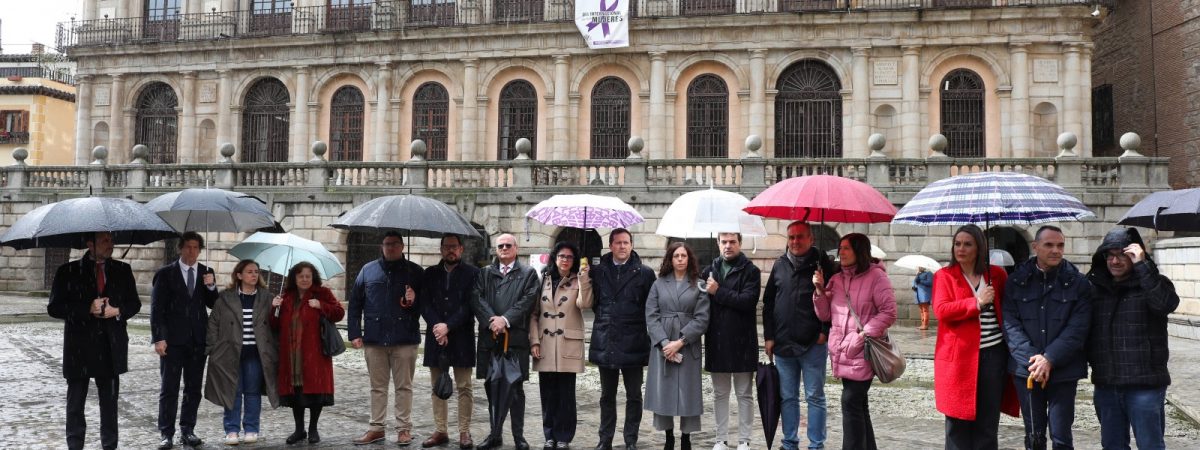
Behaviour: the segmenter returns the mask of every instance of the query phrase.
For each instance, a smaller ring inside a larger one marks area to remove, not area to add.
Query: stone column
[[[91,110],[93,106],[93,94],[92,85],[93,77],[88,75],[76,76],[77,85],[76,108],[75,151],[74,164],[79,165],[84,165],[90,162],[91,132],[92,128],[91,117]]]
[[[870,132],[870,85],[868,65],[870,47],[855,47],[851,49],[853,54],[852,97],[852,125],[850,138],[843,142],[843,155],[847,157],[856,158],[868,156],[869,152],[866,145],[867,138]],[[845,150],[856,149],[852,151]]]
[[[217,143],[218,147],[225,143],[231,143],[234,135],[231,118],[231,75],[229,70],[217,70],[219,77],[217,100],[218,117],[216,130],[217,134]],[[205,149],[205,151],[211,151],[216,152],[218,149]],[[238,152],[243,149],[236,147]]]
[[[749,82],[750,100],[749,133],[764,138],[766,131],[766,104],[765,100],[766,90],[765,57],[768,50],[762,49],[750,49],[750,78]]]
[[[294,101],[294,112],[291,118],[290,140],[291,154],[290,161],[299,162],[307,161],[309,159],[307,155],[309,149],[307,139],[309,108],[309,71],[307,66],[295,66],[296,76],[296,93]]]
[[[552,130],[550,142],[551,151],[543,151],[543,155],[549,159],[560,160],[575,159],[575,155],[570,155],[568,141],[568,132],[569,83],[568,79],[569,55],[554,55],[554,62],[555,67],[553,104],[552,113]]]
[[[125,140],[125,134],[126,128],[124,120],[124,82],[122,74],[111,74],[111,86],[109,98],[110,104],[109,121],[109,142],[110,154],[114,153],[119,154],[128,150]]]
[[[390,94],[391,72],[389,63],[378,63],[377,70],[376,103],[373,112],[375,116],[373,143],[373,160],[379,162],[392,160],[389,150],[388,140],[389,132],[388,119]]]
[[[1032,144],[1030,121],[1032,115],[1029,98],[1029,72],[1027,43],[1012,43],[1010,47],[1011,96],[1010,127],[1009,133],[1011,140],[1012,156],[1018,158],[1026,158],[1031,156]]]
[[[666,148],[666,135],[671,128],[667,122],[665,99],[666,77],[665,58],[666,52],[655,51],[649,53],[651,64],[650,84],[649,133],[649,155],[651,159],[662,159],[674,154]]]
[[[921,46],[902,46],[902,100],[900,116],[901,134],[901,155],[906,158],[920,158],[924,156],[920,123],[920,58]]]
[[[1064,89],[1063,110],[1063,132],[1070,132],[1078,136],[1082,134],[1081,111],[1082,105],[1080,98],[1080,47],[1078,43],[1067,43],[1065,49]]]
[[[197,163],[200,150],[196,146],[196,97],[195,93],[196,75],[194,71],[185,71],[183,74],[182,95],[180,100],[182,111],[178,125],[179,135],[179,141],[177,145],[178,161],[184,164]]]
[[[478,115],[477,108],[478,94],[477,67],[478,61],[472,58],[463,60],[464,67],[462,109],[460,113],[460,119],[461,127],[459,141],[459,152],[458,159],[465,161],[476,161],[482,159],[481,154],[478,150],[476,119]]]
[[[1080,78],[1081,113],[1082,133],[1080,137],[1081,144],[1079,153],[1081,157],[1093,157],[1092,125],[1092,89],[1091,70],[1092,52],[1094,45],[1093,43],[1084,43],[1081,47],[1081,61],[1079,74]]]

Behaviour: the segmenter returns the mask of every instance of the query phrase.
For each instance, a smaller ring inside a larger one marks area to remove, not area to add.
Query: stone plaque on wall
[[[204,82],[206,83],[201,83],[199,91],[199,103],[212,103],[216,101],[217,95],[217,83],[213,82]]]
[[[1033,69],[1033,81],[1036,82],[1055,83],[1059,81],[1059,76],[1058,61],[1049,59],[1040,59],[1034,60]]]
[[[898,66],[899,62],[896,60],[884,60],[873,62],[873,79],[875,85],[894,85],[898,84]]]
[[[105,106],[110,105],[110,87],[106,86],[97,86],[94,92],[94,97],[93,106]]]

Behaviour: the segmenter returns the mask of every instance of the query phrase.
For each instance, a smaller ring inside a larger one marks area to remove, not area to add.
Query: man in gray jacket
[[[477,363],[477,378],[484,379],[489,371],[492,353],[501,351],[507,333],[508,351],[515,356],[520,366],[521,376],[510,390],[506,404],[499,404],[501,399],[495,398],[490,385],[484,384],[489,404],[489,411],[502,417],[498,423],[494,423],[486,440],[476,448],[483,450],[489,450],[503,446],[501,435],[505,411],[511,412],[514,443],[516,450],[528,450],[529,446],[523,435],[525,400],[523,385],[528,376],[530,343],[528,333],[528,325],[532,308],[540,293],[539,277],[534,269],[517,261],[518,249],[515,236],[503,233],[496,241],[497,262],[481,269],[476,281],[471,308],[479,323]]]

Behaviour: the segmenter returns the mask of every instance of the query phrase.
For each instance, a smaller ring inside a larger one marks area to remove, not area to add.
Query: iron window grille
[[[593,87],[591,98],[591,159],[622,159],[628,157],[629,151],[627,143],[630,138],[631,110],[631,90],[621,78],[609,76],[602,79]]]
[[[412,131],[413,139],[422,139],[427,145],[427,160],[444,161],[448,159],[448,116],[449,96],[447,91],[441,84],[434,82],[427,82],[418,87],[414,94],[413,103]]]
[[[265,78],[256,82],[246,95],[242,124],[242,162],[287,162],[288,153],[290,122],[290,111],[288,105],[290,98],[286,87],[279,80],[272,78]]]
[[[360,90],[353,86],[344,86],[336,90],[332,98],[330,109],[330,160],[335,161],[363,161],[364,122],[364,97]]]
[[[792,65],[780,77],[777,83],[778,92],[775,102],[775,156],[783,158],[840,158],[842,154],[842,105],[841,86],[837,74],[827,65],[818,61],[805,60]]]
[[[518,155],[515,143],[521,138],[528,138],[532,144],[529,157],[536,160],[537,106],[537,97],[536,90],[529,82],[522,80],[514,80],[506,84],[501,90],[499,106],[498,141],[498,160],[514,160]]]
[[[941,132],[948,140],[946,156],[958,158],[980,158],[986,156],[985,141],[985,115],[984,100],[985,86],[979,75],[969,69],[956,69],[944,77],[939,87],[941,91]]]
[[[726,158],[728,153],[728,90],[724,80],[714,74],[705,74],[697,77],[688,85],[687,94],[686,154],[688,158]]]
[[[178,99],[173,89],[169,85],[159,82],[147,86],[140,94],[137,103],[135,130],[136,143],[146,145],[149,150],[149,164],[169,164],[177,162],[178,150]]]

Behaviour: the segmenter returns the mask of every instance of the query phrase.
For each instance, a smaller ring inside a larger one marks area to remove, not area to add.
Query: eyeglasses
[[[506,249],[511,248],[515,246],[515,244],[503,243],[504,244],[499,244],[497,245],[497,249]]]
[[[560,260],[569,260],[574,259],[574,255],[563,254],[559,254],[555,257]]]
[[[1128,256],[1123,253],[1108,253],[1106,254],[1105,255],[1105,260],[1122,259],[1123,259]]]

